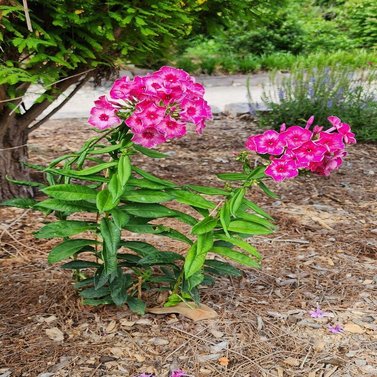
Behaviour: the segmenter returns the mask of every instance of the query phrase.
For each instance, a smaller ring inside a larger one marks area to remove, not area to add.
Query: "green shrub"
[[[289,77],[281,79],[276,76],[272,81],[274,89],[269,91],[265,90],[263,96],[263,102],[272,111],[259,114],[259,121],[262,126],[269,127],[279,127],[283,119],[288,124],[297,124],[315,114],[317,124],[326,124],[328,115],[335,115],[341,118],[343,122],[349,123],[356,134],[358,140],[377,141],[377,94],[375,83],[377,76],[377,71],[371,69],[355,71],[349,67],[338,66],[331,67],[294,70]]]

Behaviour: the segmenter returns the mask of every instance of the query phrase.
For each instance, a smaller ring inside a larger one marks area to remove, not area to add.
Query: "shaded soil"
[[[352,147],[342,169],[328,178],[316,177],[301,177],[272,187],[280,196],[279,200],[268,199],[256,190],[250,196],[277,219],[278,231],[270,236],[256,237],[250,240],[264,256],[262,271],[247,269],[241,279],[217,279],[215,287],[202,289],[202,301],[219,313],[218,319],[194,323],[177,315],[137,317],[125,308],[104,307],[98,308],[83,307],[71,283],[70,274],[46,263],[47,254],[56,241],[35,240],[32,234],[45,220],[43,214],[11,208],[0,208],[0,349],[0,376],[133,376],[142,372],[156,373],[158,377],[167,376],[170,370],[182,368],[191,376],[257,377],[262,376],[301,376],[318,377],[377,376],[377,254],[376,179],[377,145],[358,144]],[[178,182],[220,185],[214,174],[239,169],[233,153],[242,150],[245,138],[256,130],[250,120],[221,118],[211,122],[201,137],[191,134],[181,140],[165,145],[160,149],[171,155],[170,159],[154,161],[140,159],[141,167]],[[60,154],[77,150],[82,142],[93,133],[82,120],[49,121],[32,135],[30,142],[31,162],[46,163]],[[329,315],[321,319],[310,318],[309,311],[319,305]],[[340,334],[332,334],[327,330],[330,324],[340,324],[345,330]],[[165,249],[185,250],[164,240]]]

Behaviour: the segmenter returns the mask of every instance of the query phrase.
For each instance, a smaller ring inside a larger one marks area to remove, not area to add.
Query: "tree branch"
[[[87,73],[87,75],[80,81],[69,95],[56,107],[48,114],[36,123],[30,127],[28,127],[27,132],[29,133],[33,131],[38,128],[49,119],[56,113],[74,96],[88,81],[92,76],[92,74],[91,73]]]
[[[27,128],[41,113],[51,105],[52,101],[48,99],[44,99],[41,103],[35,103],[22,115],[18,117],[18,122],[19,126],[23,128]],[[53,93],[51,95],[54,100],[67,89],[73,84],[79,81],[82,75],[88,76],[87,75],[91,76],[94,71],[82,71],[66,79],[60,81],[49,90],[46,91],[45,94]]]

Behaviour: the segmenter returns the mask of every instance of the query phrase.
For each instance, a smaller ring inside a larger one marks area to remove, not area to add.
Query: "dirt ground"
[[[220,314],[217,319],[195,323],[176,315],[138,317],[124,308],[107,307],[97,308],[83,307],[72,285],[69,272],[61,271],[58,265],[48,266],[46,255],[55,241],[34,240],[32,233],[45,221],[41,213],[0,207],[0,377],[18,376],[63,377],[134,376],[143,372],[155,373],[159,377],[166,377],[172,369],[184,369],[189,376],[200,377],[213,376],[232,377],[285,376],[320,377],[377,376],[377,243],[376,188],[377,166],[377,145],[358,144],[352,147],[342,169],[330,177],[300,177],[294,180],[271,186],[280,196],[279,200],[268,199],[256,190],[250,196],[276,219],[278,230],[272,235],[249,239],[264,256],[262,270],[245,269],[244,277],[237,279],[218,278],[214,287],[202,290],[202,301]],[[201,137],[191,134],[181,140],[160,147],[172,157],[162,161],[139,160],[142,166],[162,177],[182,182],[220,185],[214,173],[238,169],[233,153],[242,150],[245,138],[256,130],[252,120],[220,118],[211,122]],[[31,162],[44,163],[63,153],[77,150],[83,140],[93,133],[83,120],[49,121],[33,134],[30,143]],[[329,315],[321,319],[311,318],[309,312],[318,305]],[[340,324],[345,331],[332,335],[327,326]],[[166,241],[165,248],[175,247]]]

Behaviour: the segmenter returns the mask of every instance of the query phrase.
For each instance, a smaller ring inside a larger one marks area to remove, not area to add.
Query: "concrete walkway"
[[[260,103],[263,91],[263,87],[268,85],[268,73],[262,73],[249,76],[243,75],[221,76],[201,76],[196,79],[205,86],[206,90],[205,98],[211,106],[214,113],[227,112],[233,114],[240,113],[248,111],[247,86],[248,77],[252,96],[252,102],[256,102]],[[82,88],[67,104],[52,117],[52,119],[87,118],[95,100],[101,95],[108,94],[111,84],[110,82],[100,87],[95,88],[93,84],[89,83]],[[25,102],[27,109],[43,89],[37,86],[33,86],[26,98]],[[48,113],[62,101],[69,92],[68,90],[42,114],[41,118]]]

